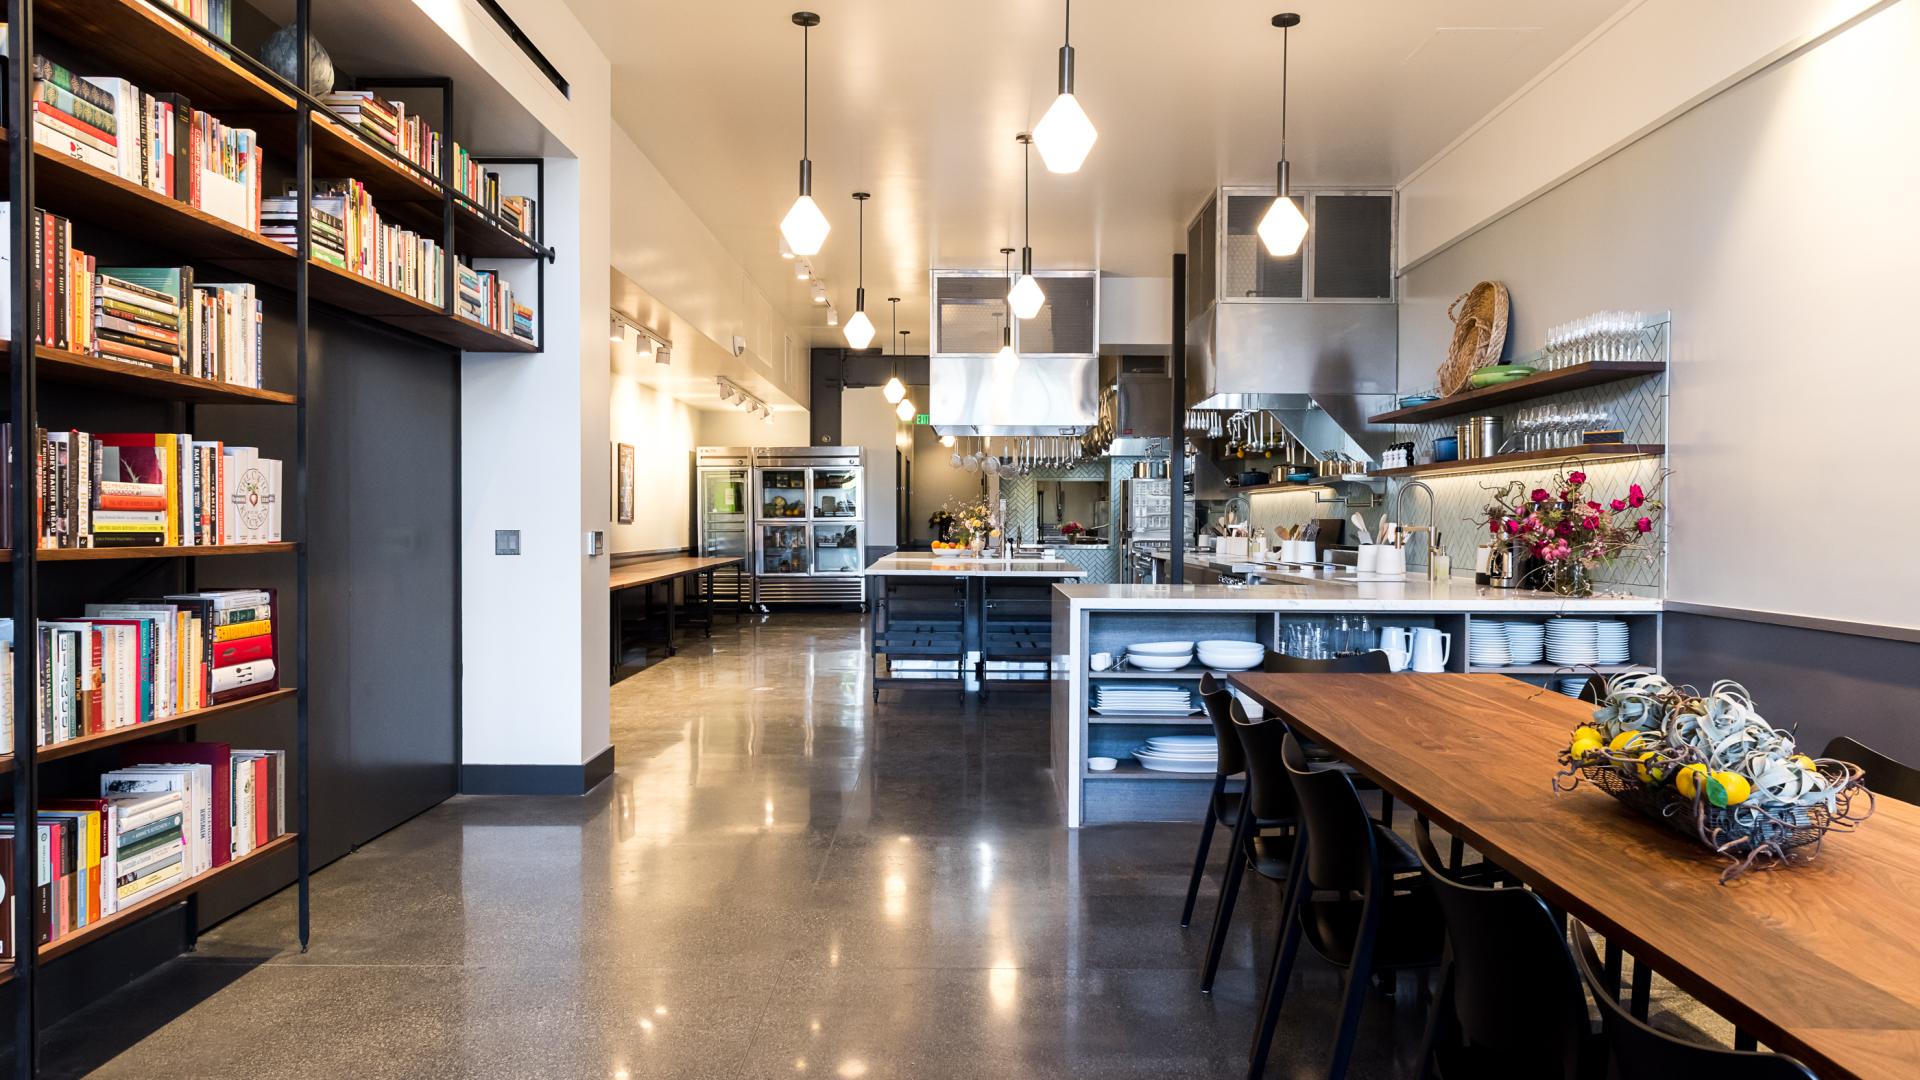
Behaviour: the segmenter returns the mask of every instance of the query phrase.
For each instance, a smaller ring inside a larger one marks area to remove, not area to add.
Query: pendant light
[[[993,374],[996,380],[1003,382],[1011,377],[1018,367],[1019,358],[1011,342],[1011,325],[1014,317],[1009,302],[1006,313],[1006,321],[1002,329],[1003,345],[993,359]],[[1014,250],[1010,247],[1004,247],[1000,249],[1003,256],[1003,279],[1008,281],[1011,290],[1010,257]]]
[[[1272,17],[1272,25],[1283,30],[1283,60],[1281,134],[1281,155],[1277,166],[1276,197],[1272,206],[1262,219],[1256,230],[1269,255],[1276,258],[1290,257],[1298,253],[1309,227],[1308,222],[1290,195],[1290,167],[1286,157],[1288,58],[1288,36],[1292,27],[1301,23],[1297,13],[1282,13]]]
[[[1074,52],[1070,44],[1071,0],[1066,0],[1066,31],[1059,55],[1059,94],[1032,132],[1047,169],[1056,174],[1074,173],[1079,170],[1097,139],[1097,131],[1074,95]]]
[[[917,415],[917,408],[909,397],[902,396],[896,406],[895,415],[902,423],[911,423]],[[898,341],[896,348],[896,368],[898,356],[905,352],[906,340],[911,331],[897,331]],[[904,386],[902,392],[904,396]],[[897,382],[897,373],[895,378]]]
[[[1023,320],[1035,318],[1046,301],[1045,294],[1032,274],[1030,169],[1033,138],[1030,133],[1021,133],[1016,139],[1022,144],[1025,155],[1024,222],[1024,245],[1022,249],[1022,275],[1007,294],[1008,303],[1014,315]]]
[[[809,141],[810,74],[809,63],[809,30],[820,24],[820,15],[801,10],[792,14],[792,22],[803,29],[803,151],[799,173],[799,195],[781,222],[780,231],[788,247],[798,256],[810,256],[820,252],[830,228],[829,223],[811,196],[811,162],[808,157]]]
[[[889,404],[897,404],[904,400],[907,392],[905,385],[900,379],[898,373],[898,350],[897,347],[891,376],[883,389],[883,395]],[[892,323],[897,340],[898,330],[897,305],[900,301],[900,297],[889,297],[888,301],[893,307]]]
[[[858,282],[856,292],[856,308],[854,313],[847,321],[844,332],[848,344],[855,349],[865,349],[871,342],[875,334],[875,329],[864,310],[864,202],[870,198],[869,192],[854,192],[852,197],[859,203]]]

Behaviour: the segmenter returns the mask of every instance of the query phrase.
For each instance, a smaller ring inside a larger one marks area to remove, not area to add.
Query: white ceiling
[[[841,340],[778,255],[777,223],[796,193],[800,137],[800,31],[789,17],[804,1],[823,18],[812,34],[812,144],[815,195],[834,228],[815,264],[843,318],[852,312],[856,264],[855,189],[869,190],[866,254],[867,306],[887,341],[886,295],[902,295],[901,325],[926,342],[928,268],[997,266],[1000,246],[1019,246],[1021,155],[1013,136],[1035,124],[1054,96],[1063,7],[1057,0],[888,0],[567,0],[613,61],[615,118],[795,326],[812,329],[815,343]],[[1263,0],[1216,0],[1178,5],[1161,0],[1085,0],[1073,11],[1078,95],[1100,132],[1099,140],[1081,173],[1056,177],[1034,160],[1032,241],[1038,265],[1163,277],[1193,213],[1215,185],[1270,183],[1279,148],[1280,33],[1268,21],[1277,10],[1298,10],[1303,24],[1293,31],[1289,153],[1297,186],[1392,186],[1618,10],[1624,0]]]

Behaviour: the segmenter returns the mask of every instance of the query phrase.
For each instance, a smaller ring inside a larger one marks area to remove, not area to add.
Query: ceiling
[[[1037,265],[1163,277],[1193,213],[1217,184],[1270,184],[1279,148],[1280,33],[1268,24],[1276,10],[1301,12],[1291,43],[1289,154],[1296,186],[1392,186],[1621,8],[1624,0],[1368,0],[1219,0],[1179,6],[1158,0],[1101,0],[1074,11],[1078,96],[1099,130],[1099,141],[1079,174],[1056,176],[1033,162],[1033,244]],[[901,325],[925,342],[929,267],[997,266],[999,248],[1021,244],[1021,152],[1013,137],[1036,122],[1054,97],[1063,8],[1056,0],[889,1],[805,0],[823,19],[812,33],[812,140],[815,196],[834,226],[826,247],[813,261],[843,318],[852,312],[856,271],[856,190],[868,190],[865,278],[869,309],[887,341],[886,295],[902,295]],[[800,136],[801,32],[789,19],[799,0],[567,0],[613,61],[613,116],[788,318],[820,344],[841,340],[778,255],[777,223],[796,194]]]

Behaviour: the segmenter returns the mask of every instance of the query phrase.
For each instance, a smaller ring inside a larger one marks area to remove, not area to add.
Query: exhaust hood
[[[1046,299],[1036,318],[1014,322],[1013,342],[1020,355],[1016,368],[997,372],[993,354],[1000,349],[1007,314],[1007,283],[1001,269],[985,270],[935,270],[931,278],[934,313],[929,361],[929,422],[941,435],[1076,435],[1096,422],[1098,414],[1098,273],[1094,271],[1037,271]]]

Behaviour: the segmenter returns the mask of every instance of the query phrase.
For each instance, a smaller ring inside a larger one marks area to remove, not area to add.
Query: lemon
[[[1655,751],[1650,750],[1640,753],[1637,757],[1635,771],[1641,781],[1647,784],[1657,784],[1664,780],[1667,774],[1665,767],[1653,766],[1647,764],[1655,758]]]
[[[1644,732],[1629,730],[1621,732],[1612,739],[1608,745],[1609,750],[1618,753],[1626,753],[1644,742],[1648,738]]]
[[[1674,785],[1681,795],[1690,800],[1695,799],[1700,788],[1700,781],[1711,774],[1704,764],[1692,763],[1682,767],[1675,776]]]
[[[1577,761],[1583,760],[1589,755],[1600,752],[1603,748],[1603,744],[1596,738],[1584,738],[1576,737],[1571,743],[1570,752],[1573,759]]]
[[[1571,736],[1573,741],[1590,740],[1594,742],[1604,744],[1605,738],[1599,730],[1589,725],[1581,725],[1575,729]]]
[[[1806,755],[1794,755],[1789,760],[1797,764],[1803,769],[1807,771],[1814,772],[1818,772],[1818,767],[1815,761]]]
[[[1751,794],[1751,784],[1744,776],[1728,771],[1712,772],[1707,788],[1708,800],[1718,807],[1731,807],[1746,801]]]

